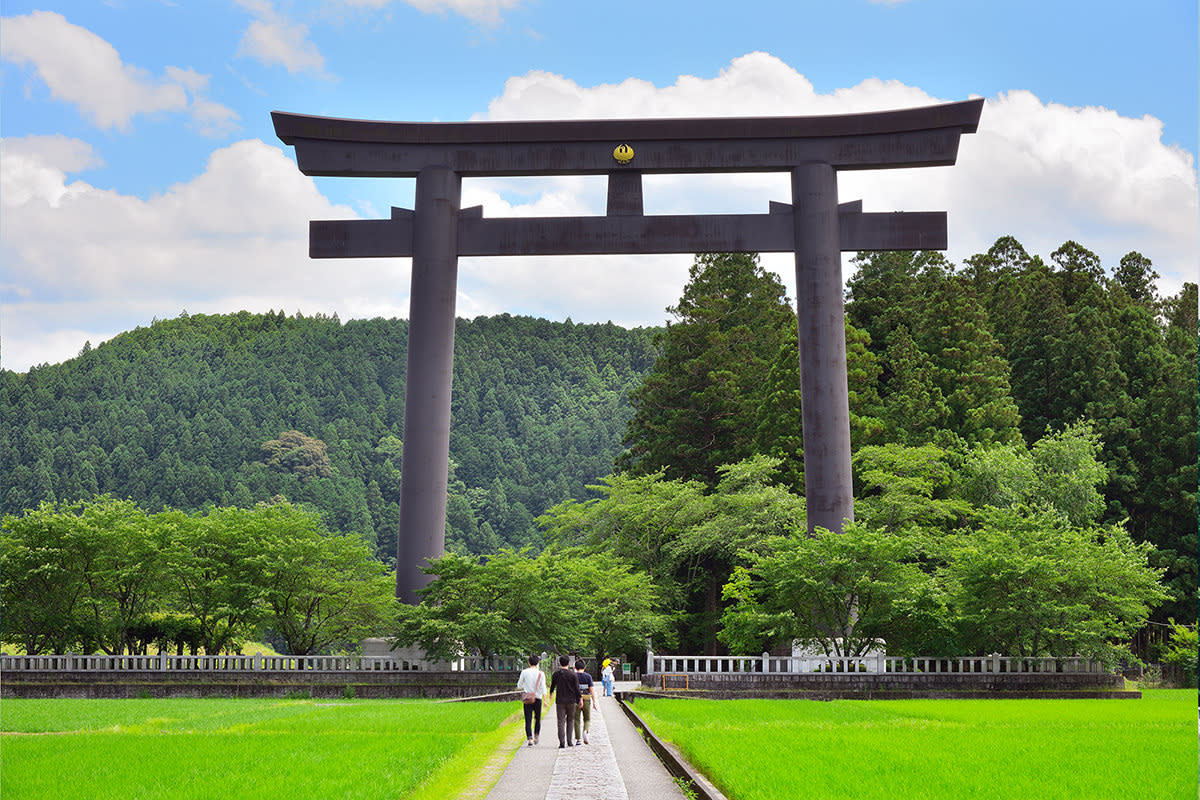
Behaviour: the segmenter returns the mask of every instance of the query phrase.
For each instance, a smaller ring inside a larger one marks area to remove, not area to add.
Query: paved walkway
[[[558,749],[553,707],[547,719],[544,713],[540,743],[529,748],[522,737],[520,746],[498,783],[488,795],[487,800],[681,800],[685,797],[661,763],[612,697],[599,697],[599,707],[593,711],[588,744]]]

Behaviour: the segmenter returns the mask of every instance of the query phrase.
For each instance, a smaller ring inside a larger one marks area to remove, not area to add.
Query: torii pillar
[[[805,470],[805,494],[809,530],[819,527],[841,532],[844,521],[854,519],[842,273],[836,173],[829,163],[809,162],[796,167],[790,174],[794,225],[802,423]]]
[[[984,101],[971,101],[889,112],[823,117],[793,117],[516,122],[414,123],[335,119],[272,112],[277,136],[295,148],[299,167],[307,176],[416,177],[415,210],[394,209],[390,220],[310,221],[310,257],[409,257],[413,258],[396,595],[412,604],[429,579],[420,568],[443,554],[458,256],[734,252],[795,252],[808,527],[840,531],[854,517],[841,265],[841,251],[944,249],[947,241],[945,212],[863,213],[861,202],[838,203],[837,171],[954,165],[961,135],[975,132]],[[460,209],[462,177],[604,173],[609,177],[607,215],[591,217],[486,219],[481,208]],[[644,215],[641,178],[646,173],[789,172],[792,204],[770,203],[769,213],[742,215]]]
[[[397,595],[407,603],[417,603],[416,589],[427,584],[429,578],[420,568],[443,554],[449,462],[448,457],[455,326],[457,267],[457,232],[462,178],[443,166],[429,166],[418,172],[416,183],[411,280],[404,433],[401,471],[400,515],[396,565]]]

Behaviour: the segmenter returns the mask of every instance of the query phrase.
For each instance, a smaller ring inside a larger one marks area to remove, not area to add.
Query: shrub
[[[1178,674],[1177,680],[1186,688],[1197,688],[1197,672],[1198,650],[1200,646],[1200,634],[1197,629],[1178,624],[1172,620],[1172,633],[1170,643],[1163,657],[1164,662],[1174,667]]]

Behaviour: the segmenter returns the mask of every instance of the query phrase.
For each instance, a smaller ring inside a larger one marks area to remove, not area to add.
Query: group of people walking
[[[598,705],[594,679],[587,671],[585,660],[563,656],[559,657],[559,667],[554,671],[548,686],[537,655],[530,655],[528,667],[521,672],[517,685],[522,694],[527,745],[532,746],[539,742],[543,699],[547,698],[555,705],[559,748],[570,747],[589,743],[588,734],[590,727],[592,709]],[[612,696],[613,682],[613,668],[606,660],[602,676],[604,691],[607,696]]]

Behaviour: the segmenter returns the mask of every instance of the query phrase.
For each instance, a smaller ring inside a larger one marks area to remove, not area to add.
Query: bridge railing
[[[411,662],[395,658],[377,657],[317,655],[306,656],[284,655],[176,655],[162,653],[153,655],[0,655],[0,672],[19,671],[79,671],[112,672],[187,671],[224,672],[275,671],[315,671],[338,672],[436,670],[472,672],[519,671],[525,665],[520,657],[466,657],[450,662]]]
[[[994,655],[979,657],[898,657],[877,656],[853,657],[775,656],[765,653],[760,656],[723,656],[663,655],[647,652],[647,669],[648,673],[662,673],[702,675],[732,675],[748,673],[790,675],[825,673],[842,674],[866,673],[1003,674],[1104,674],[1107,670],[1098,662],[1079,657],[1061,658],[1031,658]]]

